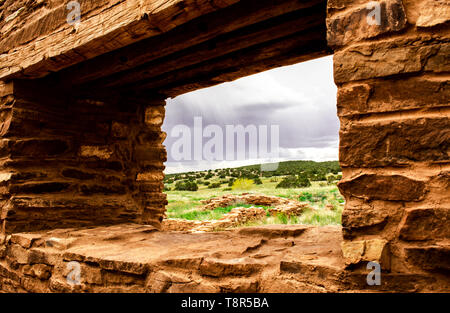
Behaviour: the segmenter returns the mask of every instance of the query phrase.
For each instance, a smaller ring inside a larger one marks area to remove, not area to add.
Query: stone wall
[[[2,232],[11,233],[46,229],[93,225],[111,224],[130,221],[150,223],[158,227],[163,215],[166,197],[162,192],[163,171],[166,154],[163,142],[165,135],[161,130],[164,114],[164,100],[153,100],[148,97],[103,99],[79,98],[52,90],[50,86],[41,86],[32,82],[14,82],[2,86],[0,102],[1,137],[0,146],[1,168],[1,214]]]
[[[368,0],[328,0],[328,40],[334,51],[334,75],[338,90],[337,106],[341,125],[340,132],[340,160],[343,171],[343,179],[338,186],[347,200],[343,216],[343,252],[349,266],[356,268],[364,266],[367,261],[379,261],[385,269],[399,273],[421,273],[432,274],[435,280],[444,279],[450,268],[450,229],[449,225],[450,209],[450,114],[449,99],[450,9],[449,2],[444,0],[379,0],[381,11],[381,25],[369,25],[367,18],[374,7],[367,8]]]
[[[309,11],[303,11],[299,1],[266,2],[256,11],[240,4],[233,8],[234,0],[218,1],[228,8],[223,16],[229,26],[219,23],[208,30],[208,14],[220,9],[216,1],[174,1],[166,7],[161,5],[162,0],[148,1],[143,8],[139,0],[119,1],[117,6],[106,0],[90,8],[83,23],[76,29],[64,24],[62,1],[52,1],[50,6],[32,5],[33,1],[0,1],[0,32],[4,35],[0,58],[0,194],[2,234],[48,229],[136,222],[160,226],[166,202],[162,182],[166,153],[163,144],[165,134],[161,131],[164,115],[164,97],[155,94],[170,96],[234,79],[242,76],[328,54],[322,46],[324,25],[309,24],[306,16],[323,13],[321,0],[311,1]],[[340,122],[340,160],[344,175],[339,187],[347,202],[343,215],[343,236],[342,251],[348,269],[358,274],[369,261],[378,261],[396,284],[398,277],[412,284],[408,291],[425,290],[423,286],[448,286],[450,251],[449,213],[450,207],[450,121],[449,92],[450,8],[448,0],[379,0],[380,24],[368,23],[368,17],[377,17],[377,9],[367,0],[328,0],[327,40],[334,53],[334,77],[338,88],[337,105]],[[27,258],[20,262],[20,274],[47,277],[45,266],[30,267],[25,263],[40,264]],[[222,49],[220,44],[232,47],[227,42],[247,43],[232,51]],[[78,90],[84,95],[71,93],[75,78],[79,81]],[[12,253],[10,266],[15,266],[20,255]],[[279,19],[287,17],[289,22],[279,29]],[[12,252],[1,246],[0,258]],[[240,23],[233,19],[236,7],[240,15]],[[154,64],[160,66],[157,78],[153,76]],[[46,76],[43,80],[16,81]],[[251,34],[254,41],[244,40]],[[149,96],[142,90],[153,90]],[[139,50],[132,45],[139,42]]]

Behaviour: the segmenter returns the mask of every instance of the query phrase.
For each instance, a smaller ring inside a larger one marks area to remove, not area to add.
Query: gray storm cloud
[[[280,134],[279,141],[279,160],[299,160],[304,159],[320,161],[327,160],[338,160],[338,137],[339,123],[336,112],[336,94],[337,90],[333,80],[332,71],[332,57],[325,57],[319,59],[275,69],[216,86],[195,91],[167,101],[166,114],[163,130],[169,134],[165,142],[168,153],[167,172],[175,172],[237,166],[263,161],[258,159],[240,160],[235,162],[215,161],[176,161],[171,154],[172,146],[178,139],[171,135],[173,128],[179,125],[185,125],[193,131],[194,117],[202,117],[203,127],[211,124],[220,126],[225,131],[225,125],[278,125]]]

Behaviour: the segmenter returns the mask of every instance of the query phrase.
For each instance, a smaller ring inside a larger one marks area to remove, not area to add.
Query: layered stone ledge
[[[4,292],[353,292],[396,291],[409,292],[432,291],[443,292],[450,291],[450,282],[448,277],[440,275],[412,275],[381,271],[381,286],[368,286],[366,278],[369,271],[365,269],[347,270],[340,246],[342,239],[340,226],[317,227],[296,225],[278,225],[244,228],[232,231],[196,234],[181,232],[159,232],[153,226],[123,224],[114,226],[79,229],[62,229],[43,232],[13,234],[8,239],[5,247],[0,250],[0,289]],[[80,269],[79,284],[73,284],[73,273],[77,263]],[[376,255],[378,250],[367,250],[366,255]]]

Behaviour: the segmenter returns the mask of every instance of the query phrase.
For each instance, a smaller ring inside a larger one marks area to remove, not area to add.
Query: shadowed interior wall
[[[165,212],[166,196],[161,192],[166,151],[162,143],[166,135],[160,130],[164,117],[165,98],[283,65],[291,64],[329,54],[330,50],[326,45],[326,2],[322,0],[296,1],[249,0],[203,1],[105,1],[80,1],[82,15],[79,26],[66,23],[67,10],[64,0],[38,4],[24,0],[16,2],[7,1],[1,4],[0,31],[3,44],[0,50],[0,82],[2,101],[3,182],[2,225],[5,233],[79,226],[131,222],[147,223],[159,227]]]
[[[8,233],[46,229],[133,222],[143,222],[159,226],[164,210],[166,198],[162,191],[163,170],[166,153],[162,143],[166,135],[161,130],[164,113],[164,100],[151,100],[127,98],[91,99],[79,99],[31,82],[14,82],[9,84],[10,92],[5,91],[0,99],[1,125],[1,157],[2,163],[1,186],[2,204],[1,219],[4,232]]]

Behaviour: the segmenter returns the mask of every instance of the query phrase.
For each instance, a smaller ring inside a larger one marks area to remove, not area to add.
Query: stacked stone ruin
[[[40,241],[33,254],[33,241],[23,243],[24,235],[10,236],[18,233],[130,223],[160,226],[167,203],[162,184],[166,152],[163,143],[165,136],[161,129],[165,113],[165,99],[276,67],[297,63],[334,53],[334,78],[338,87],[337,106],[340,123],[340,159],[343,175],[339,187],[346,201],[342,219],[342,252],[347,268],[338,273],[358,273],[370,261],[380,262],[386,274],[388,290],[449,290],[450,248],[449,208],[450,204],[450,115],[449,102],[450,8],[447,0],[378,0],[376,5],[367,0],[285,0],[281,1],[255,0],[100,1],[80,0],[82,14],[79,24],[67,24],[66,1],[0,0],[0,92],[1,212],[0,285],[2,289],[31,291],[39,285],[38,290],[62,291],[46,280],[48,267],[57,272],[55,263],[42,250],[45,245]],[[105,271],[121,271],[122,267],[96,259]],[[279,266],[294,273],[294,259]],[[64,261],[85,259],[66,254]],[[346,282],[344,289],[356,288],[351,279]],[[31,284],[29,275],[39,276]],[[144,272],[135,275],[157,275]]]

